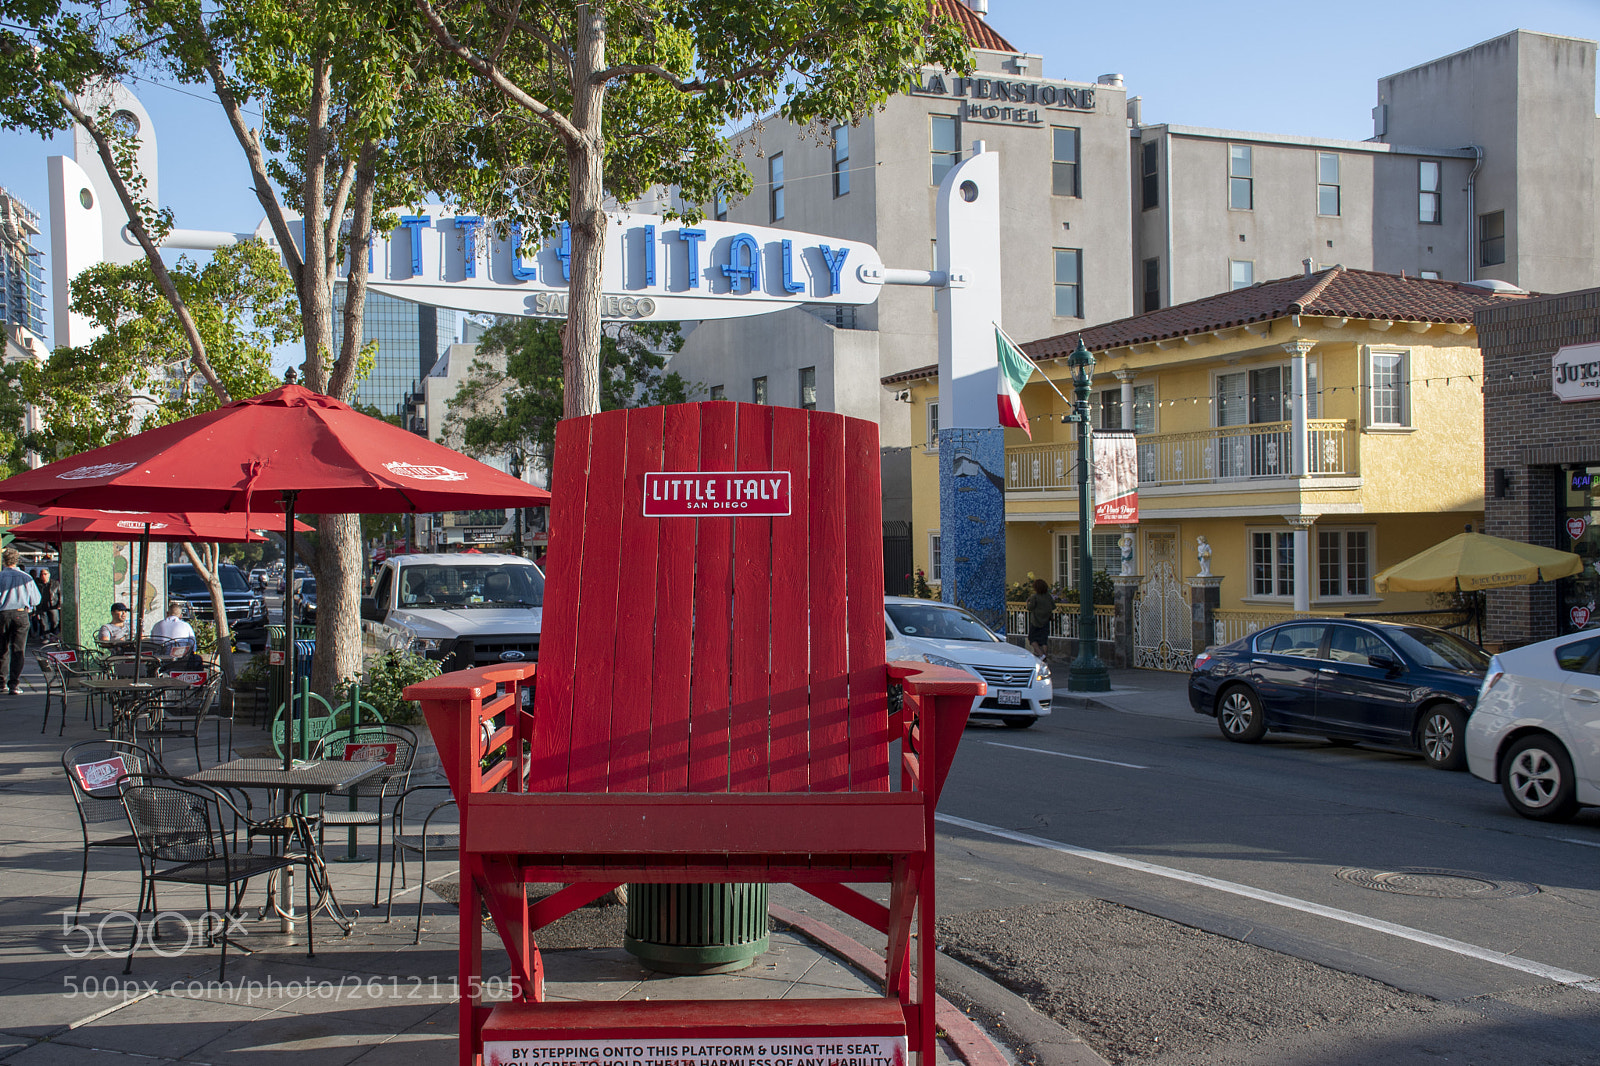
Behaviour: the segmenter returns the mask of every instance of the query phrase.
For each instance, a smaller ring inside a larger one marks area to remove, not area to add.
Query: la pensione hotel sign
[[[911,95],[955,98],[966,102],[961,116],[971,121],[983,121],[1042,126],[1041,109],[1062,111],[1091,112],[1096,108],[1094,87],[1061,85],[1040,81],[987,77],[956,77],[928,71],[920,85],[911,89]]]

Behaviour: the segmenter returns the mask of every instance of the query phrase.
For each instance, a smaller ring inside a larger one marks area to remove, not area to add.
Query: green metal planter
[[[768,884],[629,884],[624,947],[649,969],[669,974],[698,975],[730,972],[745,968],[768,949]]]

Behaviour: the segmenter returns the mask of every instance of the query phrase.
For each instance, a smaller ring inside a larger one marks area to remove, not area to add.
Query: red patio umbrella
[[[290,384],[0,481],[0,501],[38,508],[50,506],[243,513],[249,527],[251,513],[283,512],[289,549],[288,573],[294,569],[293,514],[303,513],[411,513],[549,504],[549,493],[384,421],[361,414],[336,399]],[[295,654],[285,655],[285,690],[293,700]],[[289,582],[284,617],[294,619],[294,588]],[[292,745],[285,745],[286,765],[292,757]]]
[[[85,541],[128,541],[137,538],[160,542],[258,542],[266,539],[263,534],[245,528],[245,516],[241,514],[213,514],[186,512],[111,512],[72,508],[46,508],[37,519],[13,527],[13,532],[28,539],[55,543]],[[297,521],[296,532],[312,532],[314,528]]]
[[[142,599],[145,586],[149,542],[214,542],[259,541],[267,538],[245,527],[246,515],[179,512],[148,513],[68,508],[45,508],[37,519],[13,528],[28,539],[56,543],[71,541],[132,541],[136,533],[141,544],[134,640],[136,646],[142,641],[144,609]],[[312,532],[314,528],[296,521],[296,532]]]

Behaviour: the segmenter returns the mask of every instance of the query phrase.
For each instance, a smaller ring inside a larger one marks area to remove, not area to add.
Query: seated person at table
[[[183,617],[186,604],[179,600],[172,600],[169,604],[166,616],[156,623],[150,631],[150,637],[167,642],[166,657],[174,659],[183,658],[193,653],[197,645],[197,638],[194,630]]]
[[[131,639],[131,631],[129,625],[130,611],[127,605],[119,602],[112,605],[111,609],[112,621],[99,629],[96,640],[102,644],[111,644],[127,642]]]

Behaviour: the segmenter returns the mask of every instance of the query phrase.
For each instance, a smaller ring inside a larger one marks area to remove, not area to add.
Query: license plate
[[[1019,706],[1023,703],[1022,691],[1013,689],[997,689],[996,698],[999,705],[1004,706]]]

